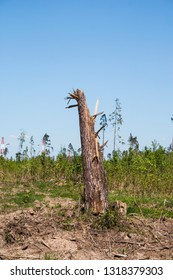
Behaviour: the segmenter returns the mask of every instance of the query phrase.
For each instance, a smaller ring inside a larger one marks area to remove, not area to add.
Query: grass
[[[54,197],[69,198],[78,201],[81,196],[83,192],[83,187],[81,184],[77,185],[72,184],[58,185],[52,182],[37,182],[33,183],[28,183],[15,185],[11,184],[6,184],[0,185],[0,209],[4,211],[8,211],[16,209],[26,208],[30,207],[34,207],[34,203],[36,200],[40,201],[44,201],[44,197],[56,198]],[[168,218],[173,218],[173,197],[163,196],[164,195],[153,196],[145,195],[139,197],[124,190],[123,191],[117,190],[109,191],[109,195],[108,199],[111,204],[117,200],[127,203],[128,208],[127,211],[127,215],[141,215],[147,218],[159,218],[163,217]],[[106,222],[106,216],[105,219]]]
[[[123,228],[125,224],[122,221],[122,220],[117,211],[114,211],[110,209],[107,209],[107,210],[104,214],[94,217],[92,223],[92,227],[97,229],[101,229],[101,230],[114,228],[116,227],[120,229],[120,228],[122,229]]]
[[[39,200],[39,201],[43,200],[45,196],[42,194],[35,194],[33,190],[32,190],[28,192],[21,192],[17,193],[11,197],[9,201],[14,203],[18,205],[20,207],[31,207],[33,204],[35,200]]]
[[[112,202],[118,200],[127,203],[128,208],[127,211],[127,215],[138,214],[136,215],[141,215],[146,218],[159,218],[163,217],[168,218],[173,218],[173,197],[164,196],[160,195],[156,196],[142,196],[138,197],[130,194],[124,191],[118,192],[120,191],[113,191],[109,193],[109,201]]]
[[[43,193],[48,195],[53,198],[57,197],[66,198],[70,198],[76,201],[80,198],[82,191],[83,187],[80,185],[69,184],[61,185],[54,184],[50,182],[37,182],[35,186],[36,189]]]
[[[34,189],[32,183],[30,186],[29,184],[23,185],[20,184],[18,185],[7,184],[4,188],[4,186],[0,188],[1,192],[0,205],[0,209],[4,211],[9,210],[13,210],[22,208],[26,208],[34,206],[35,199],[36,200],[42,201],[44,199],[45,195],[42,193],[37,193]]]

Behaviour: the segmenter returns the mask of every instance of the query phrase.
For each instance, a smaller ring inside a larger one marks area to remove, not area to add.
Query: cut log
[[[82,154],[83,175],[85,188],[84,189],[84,203],[86,211],[91,211],[96,214],[104,213],[108,206],[108,199],[107,201],[108,192],[107,179],[103,164],[103,158],[101,150],[97,139],[98,133],[95,133],[94,126],[95,122],[95,118],[91,118],[88,106],[87,108],[86,98],[84,94],[81,90],[78,89],[71,94],[70,93],[70,98],[76,100],[78,107],[79,119]]]

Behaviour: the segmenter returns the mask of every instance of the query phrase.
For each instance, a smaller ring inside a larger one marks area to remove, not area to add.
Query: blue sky
[[[84,90],[91,113],[93,113],[97,98],[100,99],[100,111],[104,111],[108,116],[114,110],[116,97],[120,100],[122,107],[122,116],[124,121],[120,133],[126,143],[122,149],[128,148],[128,140],[130,133],[138,138],[141,150],[144,146],[151,146],[151,142],[155,139],[166,148],[170,145],[173,134],[173,123],[171,123],[171,117],[173,113],[173,0],[167,0],[76,0],[0,0],[0,101],[1,105],[0,116],[0,137],[5,136],[5,143],[10,143],[9,150],[11,155],[18,151],[18,142],[17,138],[23,129],[27,134],[26,146],[28,145],[30,136],[34,137],[35,145],[39,151],[42,137],[45,133],[49,133],[56,155],[62,146],[67,146],[71,142],[76,149],[80,147],[78,116],[77,109],[65,110],[67,93],[77,88]],[[111,152],[113,145],[113,132],[110,124],[106,131],[105,138],[109,140],[107,152]],[[99,127],[99,118],[97,124]]]

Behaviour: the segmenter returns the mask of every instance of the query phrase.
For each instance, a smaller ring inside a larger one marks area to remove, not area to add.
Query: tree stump
[[[69,104],[72,99],[76,100],[77,104],[68,106],[67,108],[78,107],[79,118],[80,132],[82,152],[82,156],[83,174],[85,188],[84,189],[84,206],[86,211],[91,210],[94,214],[104,213],[108,205],[107,197],[108,195],[108,190],[106,173],[104,169],[103,162],[103,158],[100,146],[97,139],[99,133],[103,127],[97,132],[95,132],[94,127],[96,117],[101,114],[96,114],[90,117],[90,113],[86,103],[86,99],[84,93],[78,89],[72,93],[71,92],[67,98]]]

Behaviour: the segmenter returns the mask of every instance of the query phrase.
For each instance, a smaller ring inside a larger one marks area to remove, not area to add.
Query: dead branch
[[[95,137],[97,137],[99,133],[105,126],[105,124],[95,133]]]
[[[75,105],[71,105],[67,107],[64,108],[69,109],[74,107],[78,107],[78,104],[73,104]]]
[[[78,97],[76,93],[69,93],[69,94],[71,98],[71,99],[75,99],[78,100]]]
[[[41,244],[45,246],[46,248],[51,249],[43,240],[41,240]]]
[[[114,243],[121,244],[137,245],[140,246],[144,246],[146,243],[143,242],[141,243],[134,241],[120,240],[114,240],[114,238],[112,242]],[[104,242],[110,242],[108,240],[104,240]]]
[[[157,247],[147,248],[142,248],[143,250],[148,251],[155,251],[168,250],[173,248],[173,245],[167,246],[166,244],[166,246],[155,248]]]
[[[95,114],[91,116],[91,119],[94,120],[96,119],[96,117],[104,113],[105,112],[101,112],[96,114]]]
[[[119,257],[126,258],[128,256],[124,254],[119,254],[115,253],[114,256],[115,257]]]
[[[107,139],[107,141],[103,143],[100,147],[100,151],[101,150],[107,145],[108,141]]]

